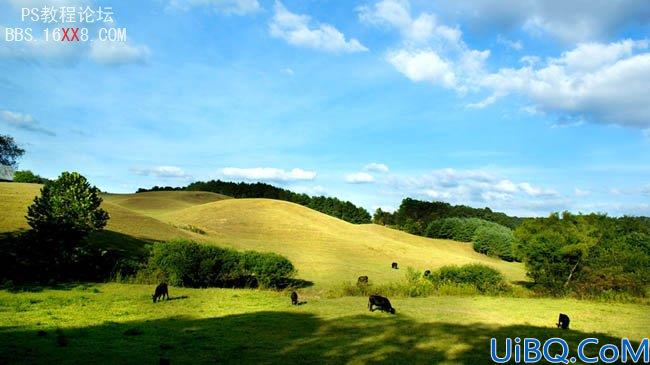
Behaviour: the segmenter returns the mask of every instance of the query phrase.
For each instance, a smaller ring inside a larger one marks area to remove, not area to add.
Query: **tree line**
[[[359,207],[348,201],[343,201],[335,197],[317,196],[312,196],[302,193],[297,193],[265,183],[230,182],[219,180],[212,180],[204,182],[200,181],[192,183],[185,187],[166,187],[155,186],[149,189],[141,188],[137,190],[137,193],[152,191],[176,191],[180,190],[193,191],[207,191],[229,196],[235,198],[261,198],[281,200],[299,204],[320,212],[346,221],[351,223],[360,224],[371,223],[371,216],[363,207]]]
[[[444,202],[436,201],[430,202],[418,200],[410,198],[405,198],[401,203],[399,209],[393,213],[387,212],[377,209],[373,217],[373,221],[378,224],[393,226],[413,234],[420,235],[424,235],[429,224],[433,221],[444,218],[477,218],[496,223],[514,230],[522,222],[522,218],[506,215],[508,214],[492,211],[489,207],[481,208],[474,208],[463,205],[454,205]]]
[[[603,214],[577,215],[565,212],[552,214],[546,218],[528,218],[514,231],[517,242],[517,252],[527,267],[527,274],[533,281],[536,287],[552,294],[560,294],[571,292],[586,296],[599,295],[611,296],[615,299],[617,295],[626,294],[637,296],[650,296],[650,217],[609,217]]]

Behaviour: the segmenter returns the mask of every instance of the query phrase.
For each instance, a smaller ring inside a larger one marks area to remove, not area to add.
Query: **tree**
[[[12,136],[6,135],[0,135],[0,164],[16,168],[17,164],[17,160],[25,153],[25,150],[17,146]]]
[[[99,207],[102,200],[98,195],[99,189],[90,185],[86,178],[75,172],[63,172],[56,180],[46,183],[41,190],[41,196],[34,199],[34,203],[28,207],[27,222],[38,236],[57,237],[74,240],[82,240],[93,231],[101,229],[105,226],[109,218],[108,213]]]
[[[64,172],[56,180],[46,183],[41,190],[41,196],[35,198],[33,204],[28,209],[27,220],[32,229],[27,235],[25,242],[32,252],[33,260],[26,267],[38,267],[42,277],[49,279],[66,279],[92,276],[93,272],[97,270],[97,263],[101,261],[102,252],[88,243],[87,237],[91,232],[102,229],[106,224],[109,217],[108,213],[99,207],[103,200],[98,196],[99,190],[95,187],[90,185],[86,178],[75,172]]]

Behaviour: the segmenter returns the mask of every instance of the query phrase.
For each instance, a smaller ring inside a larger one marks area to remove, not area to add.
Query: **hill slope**
[[[178,228],[170,224],[113,203],[113,197],[124,197],[124,195],[104,195],[102,206],[109,214],[110,218],[104,231],[100,232],[94,236],[93,240],[108,247],[139,251],[146,242],[168,240],[174,238],[186,238],[201,241],[205,240],[201,236]],[[35,196],[40,194],[41,185],[37,184],[9,183],[0,183],[0,233],[16,231],[29,228],[25,216],[27,212],[27,208],[32,202]],[[156,200],[168,201],[181,200],[181,198],[170,197]]]
[[[354,281],[360,275],[368,275],[374,281],[397,280],[403,278],[403,270],[391,270],[390,265],[394,260],[403,268],[410,266],[423,270],[450,264],[484,263],[500,270],[511,280],[524,280],[523,265],[516,263],[509,263],[473,252],[471,245],[452,241],[425,238],[377,225],[354,225],[290,202],[264,199],[231,199],[200,205],[163,215],[161,219],[178,224],[190,224],[207,231],[210,240],[239,249],[248,249],[277,252],[288,257],[299,268],[299,277],[321,284],[333,284],[343,280]]]
[[[139,213],[145,214],[151,216],[157,216],[196,205],[208,203],[231,198],[224,195],[208,192],[182,191],[175,191],[171,192],[161,191],[155,192],[148,192],[133,194],[101,194],[104,201],[112,203]]]
[[[475,253],[470,244],[421,237],[373,224],[355,225],[289,202],[265,199],[230,199],[218,194],[200,192],[170,191],[120,195],[104,194],[103,208],[112,216],[104,232],[95,237],[96,242],[109,246],[136,250],[146,242],[164,240],[181,237],[243,250],[247,249],[279,253],[286,256],[298,267],[300,278],[312,281],[320,288],[346,281],[355,281],[359,275],[368,275],[371,281],[378,282],[401,280],[407,265],[423,270],[450,264],[483,263],[495,267],[513,281],[525,279],[523,265],[516,263],[510,263]],[[39,192],[40,184],[0,183],[0,233],[28,227],[24,216],[30,203]],[[199,235],[177,227],[192,225],[207,231],[207,235]],[[402,270],[390,270],[390,264],[394,261],[398,262]]]

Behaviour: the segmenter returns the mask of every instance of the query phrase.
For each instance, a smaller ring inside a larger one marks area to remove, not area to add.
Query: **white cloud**
[[[371,172],[388,173],[390,168],[386,165],[382,163],[374,163],[374,162],[368,164],[364,166],[364,170],[367,171]]]
[[[523,45],[521,41],[513,41],[499,34],[497,37],[497,43],[501,44],[509,48],[519,51],[523,49]]]
[[[564,208],[565,201],[558,192],[553,189],[540,187],[527,182],[516,182],[489,171],[481,169],[473,170],[460,170],[447,168],[437,170],[415,177],[390,176],[388,180],[388,186],[403,195],[450,202],[456,204],[468,204],[474,206],[489,206],[494,208],[524,211],[528,214],[544,207],[550,208],[545,214],[553,208]]]
[[[302,193],[313,196],[328,196],[327,189],[320,185],[315,185],[317,186],[291,186],[290,189],[295,192],[300,193]]]
[[[153,176],[161,178],[187,178],[191,176],[179,167],[173,166],[156,166],[158,167],[146,168],[132,168],[131,171],[138,175],[147,176]]]
[[[285,68],[281,70],[283,74],[290,76],[293,76],[294,74],[294,70],[290,68]]]
[[[345,175],[345,180],[347,183],[356,184],[370,183],[374,182],[374,178],[371,174],[364,172],[356,172],[358,173],[353,173]]]
[[[262,8],[257,0],[170,0],[167,9],[176,9],[184,11],[187,11],[195,7],[208,7],[219,13],[242,15],[259,11]]]
[[[55,136],[54,132],[45,128],[41,126],[39,122],[33,118],[30,114],[26,114],[22,113],[5,110],[0,112],[1,119],[4,123],[15,128],[21,129],[29,131],[34,132],[45,134],[51,136]]]
[[[431,189],[427,189],[424,191],[427,196],[436,200],[446,200],[451,198],[451,193],[449,192],[442,192],[437,190]]]
[[[310,48],[334,53],[343,52],[361,52],[369,50],[357,40],[353,38],[346,40],[344,34],[334,27],[328,24],[321,23],[310,26],[311,18],[306,15],[296,14],[291,12],[280,2],[276,0],[274,8],[274,15],[269,25],[269,32],[274,37],[283,39],[293,46]]]
[[[621,125],[643,129],[650,127],[650,105],[647,101],[647,95],[650,95],[650,53],[637,53],[648,48],[648,41],[626,40],[608,44],[589,43],[580,45],[556,58],[551,58],[542,64],[525,66],[517,69],[505,68],[483,77],[480,83],[482,87],[493,92],[488,98],[472,105],[489,105],[499,98],[511,93],[523,95],[533,103],[535,109],[542,112],[559,114],[561,120],[576,121],[586,120],[593,122]]]
[[[497,30],[506,32],[515,29],[522,29],[534,35],[549,35],[555,38],[571,43],[603,39],[632,24],[647,24],[650,20],[650,8],[646,0],[625,0],[609,1],[575,0],[570,1],[560,0],[457,0],[440,2],[437,7],[445,16],[460,21],[467,21],[469,25],[478,30],[486,29]]]
[[[248,180],[263,181],[277,181],[282,182],[308,180],[313,180],[316,176],[316,172],[304,170],[299,168],[295,168],[289,171],[277,168],[264,167],[250,168],[246,168],[226,167],[221,170],[223,175],[232,178],[236,178]]]
[[[537,187],[532,186],[530,183],[524,182],[525,183],[520,183],[518,187],[524,192],[530,196],[534,197],[547,196],[557,196],[558,194],[555,190],[551,189],[544,189]]]
[[[490,50],[481,51],[469,48],[462,40],[462,32],[457,28],[450,27],[438,22],[435,15],[430,13],[423,13],[417,16],[411,16],[410,3],[406,0],[383,0],[378,2],[371,7],[365,6],[359,8],[359,17],[361,21],[367,24],[387,27],[398,30],[403,38],[400,45],[386,54],[385,58],[398,71],[414,82],[427,82],[463,93],[474,88],[476,83],[476,78],[482,74],[485,61],[490,56]]]
[[[575,188],[574,191],[575,196],[579,197],[583,197],[591,194],[592,193],[588,190],[577,188]]]
[[[378,2],[371,7],[367,6],[362,6],[358,8],[359,16],[360,20],[365,23],[398,29],[404,39],[410,42],[419,43],[425,43],[430,40],[435,38],[439,41],[443,41],[452,46],[457,46],[462,34],[457,28],[453,28],[445,25],[439,24],[434,14],[428,13],[423,13],[414,18],[411,15],[410,4],[408,0],[383,0]]]
[[[578,125],[587,122],[621,125],[645,130],[650,129],[650,104],[646,101],[650,92],[650,57],[647,40],[626,40],[610,43],[581,43],[557,57],[543,60],[533,55],[522,57],[523,68],[503,68],[491,73],[486,70],[485,63],[491,52],[472,49],[463,42],[461,30],[455,28],[445,27],[437,22],[434,14],[425,13],[412,17],[408,0],[381,0],[373,6],[360,8],[359,15],[362,21],[370,24],[387,26],[398,30],[402,36],[402,42],[397,48],[387,52],[386,59],[395,69],[414,82],[426,82],[462,93],[482,91],[488,93],[483,99],[468,103],[466,107],[480,109],[493,104],[508,94],[521,95],[530,104],[527,108],[536,112],[557,117],[557,122],[553,126]],[[423,23],[429,22],[429,26],[420,25],[417,37],[413,36],[416,21]],[[519,47],[501,36],[497,41]]]
[[[146,60],[150,53],[148,47],[144,46],[135,46],[122,42],[100,41],[93,41],[90,46],[89,57],[96,62],[101,64],[113,66],[134,63],[141,63]]]
[[[387,56],[387,60],[401,73],[411,80],[417,82],[426,81],[449,88],[454,88],[456,85],[456,78],[451,64],[443,59],[435,52],[431,50],[416,50],[412,51],[403,49],[398,51],[390,52]]]

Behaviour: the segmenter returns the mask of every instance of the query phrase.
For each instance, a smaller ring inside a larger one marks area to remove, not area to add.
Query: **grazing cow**
[[[570,319],[568,315],[561,313],[559,315],[558,323],[556,324],[558,328],[567,329],[569,328]]]
[[[431,272],[430,270],[425,270],[423,276],[426,277],[430,276]]]
[[[291,299],[292,305],[297,305],[298,303],[298,295],[294,290],[291,294]]]
[[[156,287],[155,292],[152,296],[153,302],[155,304],[160,297],[161,300],[165,298],[169,301],[168,287],[169,286],[165,283],[161,283]]]
[[[398,264],[395,262],[394,261],[391,265],[391,268],[394,269],[398,269]]]
[[[377,308],[373,308],[375,305],[379,309],[383,311],[388,312],[395,315],[395,310],[392,306],[390,302],[387,298],[377,295],[369,295],[368,308],[371,311],[373,311]]]
[[[367,285],[368,283],[368,276],[359,276],[358,278],[357,285]]]

